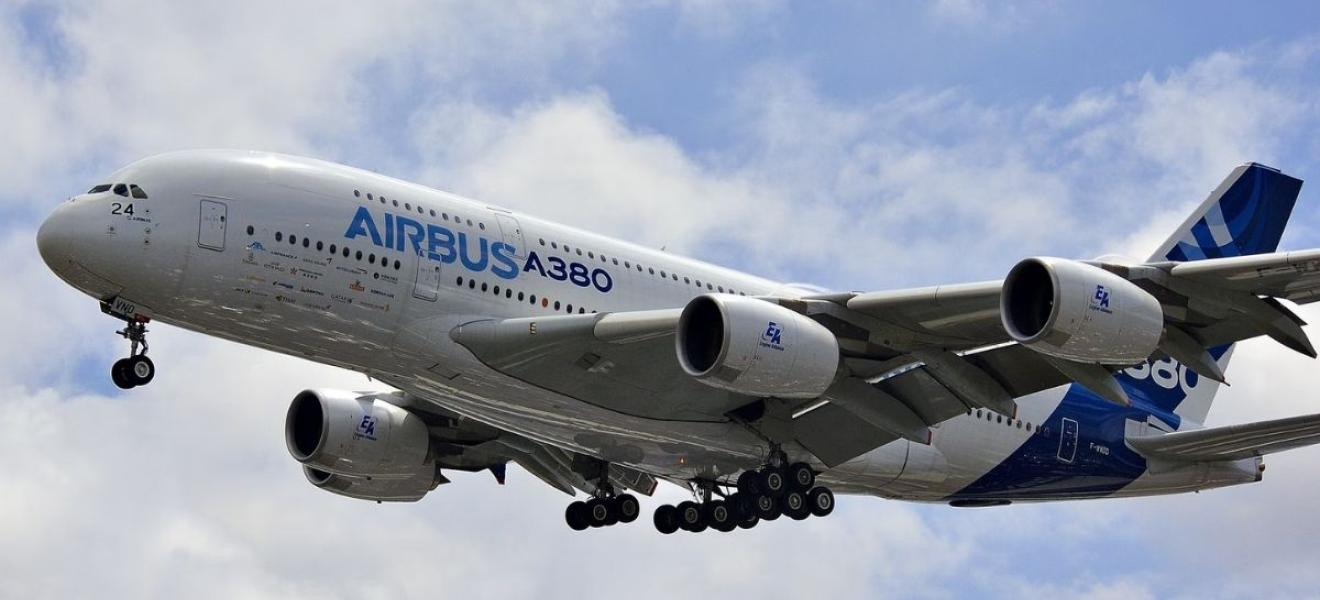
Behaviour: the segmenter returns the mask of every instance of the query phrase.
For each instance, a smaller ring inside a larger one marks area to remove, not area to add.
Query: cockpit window
[[[90,194],[102,193],[110,190],[112,186],[111,184],[99,184],[90,189],[87,193]]]
[[[146,193],[136,184],[130,184],[129,188],[131,193],[132,197],[136,199],[147,199],[148,197]]]
[[[122,184],[115,184],[113,188],[113,192],[117,195],[128,197],[128,189],[126,185],[121,183]]]

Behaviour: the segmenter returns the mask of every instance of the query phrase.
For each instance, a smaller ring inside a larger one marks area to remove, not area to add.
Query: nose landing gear
[[[156,373],[154,363],[146,355],[149,347],[146,338],[148,318],[141,316],[129,316],[107,311],[107,313],[122,319],[126,322],[125,328],[116,333],[130,342],[130,356],[116,361],[111,367],[111,377],[114,384],[122,390],[146,385],[152,381]]]

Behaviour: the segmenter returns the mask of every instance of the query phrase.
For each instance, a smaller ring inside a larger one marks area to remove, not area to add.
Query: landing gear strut
[[[730,532],[737,528],[749,529],[764,521],[772,521],[783,515],[798,521],[813,516],[823,517],[832,513],[834,508],[834,494],[826,487],[816,485],[816,472],[806,463],[788,463],[784,453],[775,449],[768,463],[759,469],[745,471],[737,479],[732,494],[722,490],[716,482],[702,481],[693,483],[694,492],[698,501],[686,501],[675,506],[663,505],[654,512],[654,525],[662,534],[670,534],[680,530],[699,532],[709,529],[722,532]],[[717,494],[724,499],[712,499]]]
[[[156,371],[154,364],[146,355],[149,347],[146,338],[148,318],[140,316],[130,316],[119,314],[111,310],[106,310],[107,314],[123,319],[126,323],[125,327],[116,333],[130,342],[130,356],[117,361],[112,365],[111,374],[113,384],[122,389],[129,389],[150,383],[154,378]]]

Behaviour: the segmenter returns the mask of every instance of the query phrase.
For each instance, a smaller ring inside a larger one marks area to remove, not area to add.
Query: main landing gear
[[[828,516],[834,510],[834,495],[828,488],[815,485],[815,471],[806,463],[794,463],[785,467],[772,464],[753,471],[746,471],[738,477],[735,492],[727,493],[720,490],[714,482],[701,482],[697,484],[700,502],[686,501],[674,506],[662,505],[654,512],[654,525],[662,534],[671,534],[681,529],[695,533],[710,529],[722,532],[730,532],[738,528],[749,529],[764,521],[772,521],[784,515],[794,520],[803,520],[810,516]],[[724,499],[712,499],[717,493]],[[781,465],[786,461],[776,461]]]
[[[117,361],[112,365],[111,374],[113,383],[121,389],[129,389],[150,383],[154,378],[156,371],[154,364],[146,355],[148,348],[146,337],[148,318],[140,316],[127,316],[108,311],[107,313],[126,321],[125,329],[115,332],[130,342],[130,356]]]
[[[565,519],[571,529],[578,531],[590,528],[611,526],[620,523],[629,523],[637,519],[641,511],[638,499],[630,494],[615,494],[612,488],[604,488],[596,496],[587,501],[574,501],[565,510]]]

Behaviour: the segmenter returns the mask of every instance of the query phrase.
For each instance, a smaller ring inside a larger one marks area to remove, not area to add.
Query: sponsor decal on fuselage
[[[519,250],[509,243],[450,229],[434,223],[423,223],[407,216],[384,212],[379,222],[367,207],[358,207],[344,235],[346,239],[367,238],[375,246],[414,254],[440,263],[461,265],[464,269],[476,273],[488,272],[497,277],[508,280],[516,279],[520,274],[531,273],[557,281],[566,281],[583,288],[593,288],[603,293],[611,292],[614,280],[607,270],[549,255],[543,260],[535,251],[529,252],[521,268],[515,260]],[[376,274],[382,279],[390,279],[397,283],[397,278]]]

